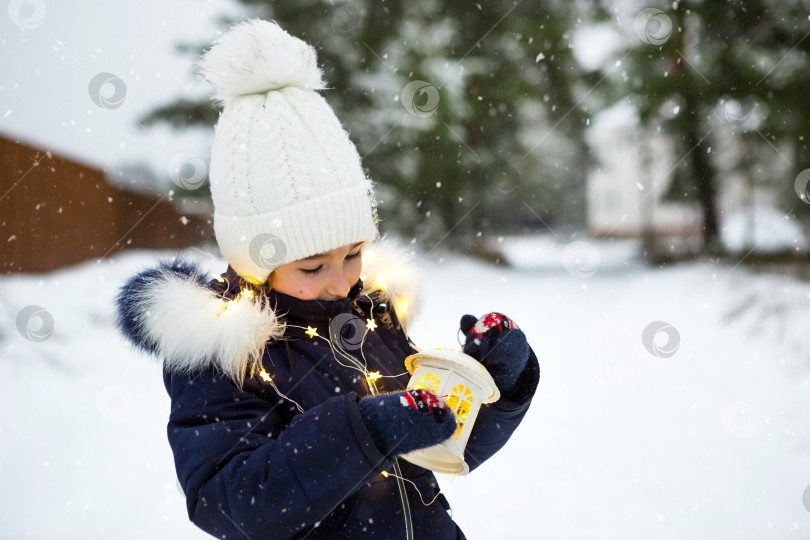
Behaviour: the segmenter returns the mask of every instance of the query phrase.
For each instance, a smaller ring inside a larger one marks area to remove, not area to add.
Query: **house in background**
[[[595,153],[599,165],[590,174],[587,185],[588,231],[592,237],[640,238],[648,226],[658,242],[699,245],[702,222],[699,208],[693,203],[659,202],[669,184],[671,172],[677,161],[672,154],[672,148],[662,136],[652,136],[640,132],[632,106],[621,104],[598,114],[587,133],[588,141]],[[647,152],[648,164],[644,165],[644,152]]]
[[[42,272],[90,259],[101,259],[125,248],[179,249],[205,242],[213,237],[211,200],[176,200],[168,193],[131,191],[110,182],[103,171],[24,142],[8,134],[0,134],[0,269],[1,273],[22,272]]]
[[[696,201],[662,202],[661,198],[670,185],[673,170],[680,161],[689,156],[674,156],[672,146],[664,135],[640,130],[633,106],[624,102],[598,114],[586,134],[600,165],[590,173],[587,186],[588,232],[592,237],[606,237],[641,238],[647,229],[655,240],[658,250],[669,252],[695,252],[702,247],[702,214]],[[752,180],[735,171],[718,176],[716,205],[719,219],[720,239],[727,250],[734,252],[746,252],[755,247],[759,251],[778,251],[806,250],[810,247],[800,224],[793,219],[789,219],[780,208],[778,189],[767,185],[755,186]],[[732,129],[719,123],[712,133],[712,156],[720,170],[728,170],[743,151],[735,141]],[[782,167],[785,178],[790,177],[791,170],[775,155],[769,167]]]

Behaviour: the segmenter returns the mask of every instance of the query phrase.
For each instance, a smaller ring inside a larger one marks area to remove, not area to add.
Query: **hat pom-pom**
[[[305,89],[321,89],[325,87],[321,71],[317,65],[316,52],[312,46],[286,32],[274,21],[259,19],[249,19],[236,24],[216,40],[202,56],[199,63],[199,74],[215,88],[215,99],[224,102],[237,96],[260,93],[290,87],[297,87]]]

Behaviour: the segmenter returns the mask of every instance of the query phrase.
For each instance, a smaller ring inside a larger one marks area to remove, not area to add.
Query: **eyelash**
[[[302,272],[309,275],[313,275],[319,273],[322,268],[322,264],[320,266],[316,268],[311,270],[305,269],[301,269]],[[354,259],[360,256],[362,251],[362,250],[359,251],[353,254],[347,256],[346,259]]]

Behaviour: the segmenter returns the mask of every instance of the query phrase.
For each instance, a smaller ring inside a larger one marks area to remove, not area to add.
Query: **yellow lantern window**
[[[458,425],[453,437],[458,439],[461,433],[464,424],[472,407],[473,401],[473,393],[466,385],[460,384],[453,387],[447,400],[447,405],[454,410]]]
[[[436,394],[441,384],[441,379],[437,374],[431,373],[424,373],[419,379],[413,388],[414,390],[425,389]]]
[[[464,423],[462,422],[457,421],[457,427],[453,435],[453,438],[458,439],[460,435],[464,425]]]

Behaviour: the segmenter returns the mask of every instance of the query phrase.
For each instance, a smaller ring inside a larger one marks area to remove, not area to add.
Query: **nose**
[[[345,297],[348,295],[351,285],[348,281],[348,277],[346,271],[342,266],[338,266],[329,274],[327,290],[325,291],[333,297]]]

